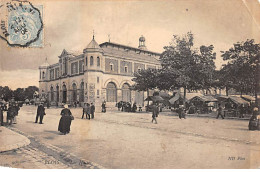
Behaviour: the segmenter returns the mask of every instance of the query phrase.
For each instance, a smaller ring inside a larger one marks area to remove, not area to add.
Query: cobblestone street
[[[1,153],[0,161],[2,166],[22,168],[176,168],[260,168],[259,158],[260,154],[260,133],[256,131],[248,131],[248,120],[238,120],[218,119],[202,117],[191,117],[181,120],[172,112],[166,112],[160,113],[158,120],[158,124],[151,124],[151,114],[145,113],[128,113],[115,111],[104,113],[96,113],[95,118],[90,120],[85,119],[81,119],[82,109],[78,108],[72,108],[71,111],[75,118],[71,126],[71,132],[67,135],[62,135],[57,131],[60,114],[61,109],[51,108],[46,110],[46,115],[43,121],[44,125],[34,124],[36,107],[32,106],[23,106],[19,112],[18,123],[8,128],[29,138],[32,143],[25,147],[11,151]],[[234,161],[232,157],[236,157]]]

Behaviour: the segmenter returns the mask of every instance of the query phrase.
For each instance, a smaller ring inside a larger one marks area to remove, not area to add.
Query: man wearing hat
[[[38,124],[43,124],[42,121],[45,114],[45,109],[42,102],[38,105],[37,112],[35,123],[39,122],[38,121],[38,117],[40,117],[40,123]]]

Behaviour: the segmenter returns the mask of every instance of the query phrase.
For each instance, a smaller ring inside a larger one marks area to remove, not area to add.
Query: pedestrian
[[[39,122],[38,121],[39,116],[40,117],[40,121],[39,124],[44,124],[42,123],[44,115],[46,115],[45,110],[45,109],[42,102],[38,105],[37,112],[35,123]]]
[[[82,120],[84,118],[84,114],[86,114],[86,119],[87,117],[87,103],[84,103],[83,108]]]
[[[132,112],[136,112],[137,108],[137,106],[135,102],[134,103],[132,108]]]
[[[20,108],[18,103],[17,102],[14,106],[15,110],[15,115],[13,119],[13,124],[17,124],[17,118]]]
[[[0,118],[1,126],[5,125],[3,123],[3,117],[4,119],[3,114],[3,110],[1,105],[0,112]]]
[[[90,108],[91,118],[94,119],[94,117],[95,107],[93,103],[92,102]]]
[[[219,116],[223,117],[221,118],[224,119],[224,116],[222,114],[222,108],[220,104],[219,103],[218,108],[217,110],[218,114],[216,118],[217,120]]]
[[[126,106],[125,102],[122,102],[121,110],[122,112],[125,111],[125,106]]]
[[[182,118],[186,119],[185,112],[184,105],[179,105],[178,112],[179,118],[182,119]]]
[[[245,114],[244,109],[244,105],[243,104],[239,106],[239,118],[244,118],[244,112]]]
[[[249,126],[249,130],[260,130],[260,118],[259,111],[258,107],[254,107],[253,109],[253,113],[251,119],[250,117],[248,128]]]
[[[154,120],[156,125],[157,124],[157,120],[156,117],[158,117],[159,111],[159,110],[156,104],[154,103],[153,102],[152,109],[152,124]]]
[[[102,104],[102,112],[104,112],[105,114],[106,110],[106,103],[105,100]]]
[[[9,105],[7,113],[7,122],[10,126],[12,124],[16,113],[16,109],[13,103],[9,103]]]
[[[118,101],[117,108],[118,106],[118,110],[119,112],[122,106],[122,101],[120,101],[119,103]]]
[[[64,110],[63,108],[61,112],[61,117],[59,122],[58,131],[59,131],[65,135],[69,133],[70,131],[71,121],[74,120],[74,117],[73,117],[71,112],[69,108],[68,110],[68,106],[66,103],[64,106]]]
[[[196,112],[196,108],[192,102],[190,106],[188,109],[188,114],[194,114]]]
[[[49,110],[50,104],[50,103],[51,102],[47,101],[47,105],[46,105]]]
[[[131,112],[132,108],[131,107],[131,103],[129,101],[127,104],[127,111],[128,113]]]

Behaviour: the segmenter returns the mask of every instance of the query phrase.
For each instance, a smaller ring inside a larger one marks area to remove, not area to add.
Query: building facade
[[[64,49],[59,57],[58,63],[50,65],[46,62],[39,67],[40,76],[39,83],[39,96],[47,98],[51,105],[56,105],[63,103],[73,104],[75,102],[80,102],[81,104],[84,102],[94,103],[99,107],[104,99],[107,103],[107,106],[115,106],[115,103],[120,101],[135,102],[139,105],[142,106],[147,93],[130,90],[131,85],[134,85],[132,80],[134,72],[144,69],[153,68],[157,69],[160,68],[159,53],[148,51],[145,45],[145,39],[142,35],[139,40],[139,47],[137,48],[109,42],[105,42],[99,45],[95,40],[93,35],[93,38],[86,48],[84,49],[82,54],[76,55],[67,51]]]

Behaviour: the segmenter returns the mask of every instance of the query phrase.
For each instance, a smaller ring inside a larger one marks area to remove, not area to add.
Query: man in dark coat
[[[159,111],[159,110],[156,104],[153,104],[152,107],[152,124],[154,120],[156,125],[157,123],[156,117],[158,117]]]
[[[220,115],[222,118],[223,120],[224,118],[224,116],[222,114],[222,108],[220,104],[219,103],[218,108],[217,110],[218,114],[216,118],[217,119],[218,119]]]
[[[122,101],[120,101],[119,103],[118,101],[117,108],[118,106],[118,110],[119,112],[122,106]]]
[[[85,103],[83,108],[83,112],[82,119],[84,118],[84,114],[86,114],[86,120],[88,118],[90,121],[90,104],[89,103]]]
[[[94,117],[95,107],[93,103],[91,103],[90,110],[92,120]]]
[[[9,105],[7,113],[7,122],[8,124],[8,121],[10,126],[13,122],[14,118],[16,114],[16,109],[14,104],[10,103],[9,104]]]
[[[39,122],[38,121],[38,117],[40,117],[40,121],[39,124],[43,124],[42,121],[45,114],[46,116],[45,111],[45,109],[42,103],[41,103],[38,105],[36,118],[35,123]]]
[[[132,108],[132,112],[136,112],[137,108],[137,107],[136,103],[134,103]]]
[[[178,114],[180,119],[184,118],[185,119],[186,119],[185,114],[185,112],[184,105],[180,105],[178,109]]]

